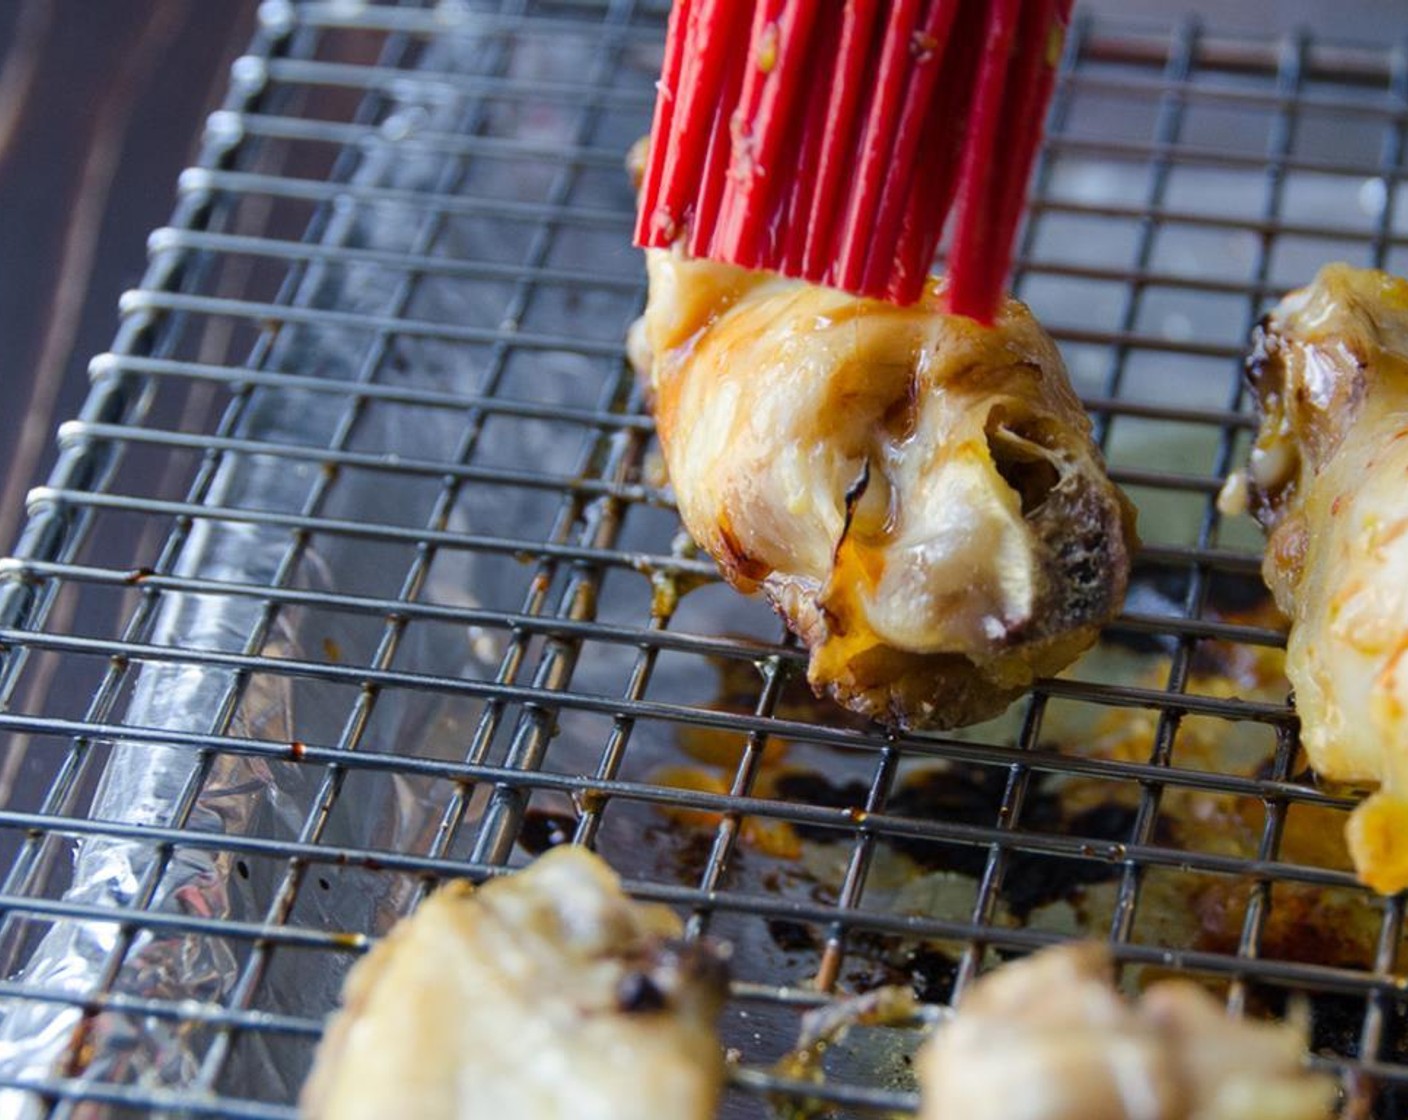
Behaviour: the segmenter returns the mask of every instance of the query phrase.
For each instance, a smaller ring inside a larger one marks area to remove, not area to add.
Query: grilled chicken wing
[[[1000,968],[977,982],[960,1004],[955,1018],[940,1026],[916,1059],[922,1094],[920,1120],[1327,1120],[1336,1094],[1330,1079],[1304,1072],[1305,1031],[1291,1025],[1231,1020],[1215,997],[1188,981],[1168,981],[1151,986],[1137,1003],[1128,1002],[1112,988],[1109,952],[1098,943],[1057,947]]]
[[[558,848],[527,869],[474,890],[462,884],[440,889],[354,968],[344,989],[345,1007],[332,1019],[303,1096],[303,1113],[312,1120],[384,1120],[393,1117],[439,1120],[656,1120],[664,1117],[700,1120],[713,1116],[724,1067],[713,1025],[724,995],[723,965],[708,947],[679,944],[680,923],[667,908],[633,903],[622,894],[615,876],[599,858],[579,848]]]
[[[1379,272],[1333,264],[1271,312],[1256,333],[1247,375],[1260,406],[1261,423],[1245,478],[1252,511],[1269,533],[1263,572],[1279,606],[1291,619],[1286,665],[1301,723],[1301,739],[1312,765],[1327,778],[1382,786],[1351,817],[1347,835],[1359,877],[1382,893],[1408,888],[1408,282]]]
[[[1108,478],[1054,343],[1022,304],[1009,299],[992,329],[940,310],[942,282],[934,279],[921,302],[905,308],[656,249],[647,254],[651,296],[632,354],[650,375],[659,434],[684,525],[737,589],[763,592],[810,649],[810,684],[858,712],[901,727],[952,727],[995,716],[1039,676],[1057,673],[1089,646],[1122,603],[1133,544],[1134,510]]]

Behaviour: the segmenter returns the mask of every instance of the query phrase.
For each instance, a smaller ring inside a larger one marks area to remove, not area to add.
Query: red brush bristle
[[[834,60],[828,60],[835,76],[826,107],[815,185],[807,221],[807,236],[801,276],[816,282],[828,278],[835,263],[835,232],[843,215],[846,177],[853,171],[853,147],[860,124],[867,91],[865,80],[872,45],[881,26],[883,6],[879,0],[854,0],[833,20],[839,23],[838,46]]]
[[[1054,76],[1052,53],[1069,12],[1070,0],[859,0],[824,4],[816,0],[680,0],[673,9],[636,231],[638,244],[663,247],[680,239],[693,255],[785,274],[903,303],[919,299],[946,216],[956,197],[958,214],[948,296],[952,309],[988,322],[997,310]]]
[[[960,0],[932,0],[911,45],[911,64],[892,156],[883,176],[879,203],[870,239],[860,290],[869,295],[884,296],[888,291],[891,273],[896,263],[897,238],[921,158],[919,145],[933,107],[933,92],[938,82],[941,66]]]
[[[1028,58],[1036,57],[1037,63],[1024,69],[1022,75],[1026,83],[1022,97],[1016,101],[1010,117],[1015,136],[1012,162],[1002,180],[1006,193],[1001,205],[1004,223],[999,232],[1003,245],[1013,245],[1024,207],[1031,170],[1036,161],[1044,129],[1046,109],[1053,91],[1072,0],[1042,0],[1031,8],[1025,33],[1031,37]],[[1010,261],[1004,261],[997,282],[1004,282]]]
[[[982,307],[992,250],[993,215],[1000,201],[994,188],[994,165],[998,158],[1004,97],[1023,0],[993,0],[983,47],[969,132],[961,166],[954,245],[949,260],[949,304],[954,311],[990,319],[993,309]]]
[[[746,218],[745,208],[748,203],[764,201],[763,192],[756,190],[756,157],[760,140],[756,134],[758,110],[777,50],[778,20],[785,0],[760,0],[754,5],[740,91],[730,121],[731,154],[717,226],[713,242],[717,256],[738,264],[748,263],[739,254],[741,227]]]
[[[1045,109],[1054,80],[1055,62],[1070,6],[1069,0],[995,0],[979,76],[962,174],[953,250],[949,262],[948,306],[951,311],[990,323],[1000,303],[1028,177],[1039,145]]]
[[[801,174],[802,151],[807,114],[797,112],[795,106],[784,104],[777,98],[770,105],[766,99],[760,110],[760,114],[774,114],[786,123],[780,129],[770,123],[759,123],[770,139],[759,149],[757,173],[765,177],[766,206],[748,207],[752,220],[744,226],[747,258],[766,267],[772,267],[772,262],[780,262],[777,267],[786,269],[788,225],[793,183]],[[798,28],[798,40],[808,43],[806,48],[790,52],[779,59],[779,69],[806,66],[811,52],[810,33],[817,28]],[[790,81],[785,73],[778,72],[778,86],[795,94],[807,92],[800,82]]]
[[[912,62],[911,46],[920,10],[919,0],[892,0],[888,16],[875,79],[875,94],[870,104],[861,140],[859,159],[841,233],[834,284],[850,291],[861,291],[869,242],[891,158],[895,136],[904,105],[903,99]]]
[[[650,228],[657,213],[658,199],[666,161],[658,146],[671,131],[685,47],[685,36],[682,29],[687,23],[694,0],[678,0],[671,11],[667,29],[666,48],[661,77],[657,85],[657,95],[651,131],[650,148],[639,192],[639,205],[635,234],[636,243],[651,244],[653,233]]]
[[[666,140],[657,156],[664,161],[655,205],[649,219],[649,244],[670,243],[682,231],[699,188],[706,149],[699,141],[699,121],[711,119],[724,105],[721,93],[729,50],[736,49],[734,30],[745,7],[733,0],[694,0],[684,14],[683,27],[676,27],[676,34],[684,33],[685,43],[677,81],[671,92],[676,105],[670,114]]]
[[[805,113],[797,143],[796,170],[786,185],[787,202],[780,214],[784,241],[781,253],[783,272],[794,276],[803,274],[808,235],[808,217],[811,212],[818,180],[825,119],[819,112]],[[819,20],[813,47],[813,58],[824,61],[836,55],[841,24],[836,19]],[[833,92],[837,70],[824,65],[814,76],[818,84],[810,93],[820,103],[827,104]]]
[[[740,264],[765,266],[775,257],[777,212],[786,201],[786,185],[797,170],[787,159],[789,151],[795,157],[802,125],[794,105],[802,93],[809,41],[816,22],[816,5],[809,0],[772,1],[759,7],[760,19],[755,22],[745,79],[733,130],[734,155],[723,205],[724,216],[719,241],[721,253]]]
[[[692,219],[689,224],[688,250],[693,257],[715,259],[719,257],[716,241],[718,218],[727,182],[727,171],[732,158],[731,128],[732,114],[730,106],[737,102],[744,72],[744,58],[741,52],[731,52],[726,59],[726,69],[722,84],[723,95],[714,108],[713,116],[708,125],[704,164]]]
[[[953,121],[967,121],[979,56],[969,45],[982,34],[986,14],[975,5],[962,4],[958,13],[943,63],[943,69],[920,146],[925,158],[918,163],[913,183],[907,193],[905,211],[896,241],[895,260],[886,297],[897,303],[909,303],[922,293],[957,189],[965,131],[954,127]]]

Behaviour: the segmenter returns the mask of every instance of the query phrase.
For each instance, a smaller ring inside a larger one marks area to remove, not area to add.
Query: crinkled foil
[[[244,1034],[216,1086],[202,1085],[202,1063],[216,1030],[199,1022],[106,1012],[76,1034],[83,1016],[73,1004],[9,1000],[0,1023],[0,1076],[35,1080],[57,1074],[173,1088],[234,1086],[254,1098],[291,1100],[306,1069],[307,1047],[281,1047],[279,1035]],[[114,743],[88,815],[106,821],[295,840],[305,831],[323,769],[133,739]],[[15,979],[78,997],[101,988],[115,967],[111,990],[160,1000],[216,1002],[229,998],[250,950],[248,941],[142,928],[122,953],[119,924],[60,919],[50,927]],[[270,921],[288,861],[237,861],[228,853],[179,846],[162,871],[156,843],[91,837],[76,844],[67,901],[127,911],[132,907],[249,922]],[[230,733],[273,741],[340,742],[356,692],[256,673],[242,686],[225,667],[140,663],[122,721],[133,726],[202,733],[219,730],[222,710],[234,703]],[[581,108],[565,102],[557,112],[477,101],[462,87],[408,78],[359,159],[353,185],[425,193],[454,189],[453,156],[418,139],[474,127],[555,150],[576,141]],[[279,656],[375,649],[386,619],[340,612],[278,613],[262,642],[251,643],[268,609],[258,598],[167,593],[150,639],[156,646]],[[285,324],[267,365],[301,375],[353,383],[374,363],[377,383],[469,394],[482,389],[483,363],[460,347],[402,335],[378,361],[369,330]],[[354,247],[513,262],[522,258],[518,242],[495,245],[492,222],[445,223],[428,235],[431,208],[410,196],[371,203],[338,202],[323,239]],[[325,843],[420,851],[444,812],[448,789],[426,778],[395,776],[357,788],[355,806],[337,804],[320,838]],[[591,66],[587,40],[513,42],[462,19],[418,58],[424,70],[468,74],[499,66],[506,53],[511,78],[582,76]],[[177,575],[249,585],[280,582],[293,538],[287,528],[201,519],[179,553]],[[410,754],[461,758],[479,707],[467,700],[401,690],[378,699],[359,741]],[[300,514],[324,480],[321,465],[266,454],[226,453],[206,504]],[[235,434],[248,440],[328,448],[345,420],[346,396],[276,388],[257,390]],[[300,923],[333,930],[380,930],[405,908],[414,886],[402,877],[364,875],[344,890],[341,869],[317,868],[327,887],[297,912]],[[264,973],[262,1009],[316,1017],[335,1004],[347,953],[277,950]],[[338,477],[320,514],[418,528],[425,524],[425,483],[382,471]],[[362,264],[308,269],[294,302],[367,316],[394,314],[405,271]],[[455,445],[465,426],[465,414],[447,409],[400,412],[370,407],[354,427],[361,445],[412,458]],[[384,553],[346,538],[313,538],[293,572],[294,585],[341,592],[383,585]],[[483,634],[443,627],[409,630],[397,661],[492,679],[498,652]],[[504,306],[504,293],[462,278],[422,277],[405,314],[442,323],[484,322]],[[522,163],[488,160],[473,169],[473,193],[507,199],[539,195],[563,165],[554,158]],[[447,549],[437,554],[421,596],[442,603],[496,602],[469,553]],[[549,433],[497,432],[491,423],[481,437],[479,457],[494,462],[497,440],[515,440],[514,456],[534,455],[543,471],[571,471],[574,459]],[[456,509],[447,528],[512,535],[520,495],[486,487],[477,525]],[[574,403],[573,369],[602,384],[602,361],[563,351],[549,356],[557,375],[543,380],[541,403]],[[586,205],[621,207],[625,175],[576,199]],[[0,1093],[0,1116],[23,1117],[40,1110],[32,1094]],[[575,309],[564,303],[553,331],[571,337],[574,317],[595,313],[590,295]],[[88,1104],[83,1116],[117,1115],[120,1110]]]

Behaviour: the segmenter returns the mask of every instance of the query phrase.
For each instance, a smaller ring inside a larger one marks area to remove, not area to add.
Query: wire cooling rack
[[[962,735],[889,737],[808,698],[798,652],[763,606],[734,596],[681,539],[622,340],[644,297],[622,155],[647,125],[664,17],[655,0],[410,4],[272,2],[152,252],[80,417],[60,429],[60,465],[30,498],[28,526],[0,580],[0,964],[0,1108],[13,1115],[89,1116],[99,1111],[286,1118],[348,965],[438,878],[491,875],[558,841],[592,842],[642,895],[677,905],[692,932],[736,942],[734,993],[722,1029],[735,1059],[726,1116],[759,1115],[764,1094],[801,1094],[846,1114],[914,1108],[909,1038],[861,1032],[831,1053],[826,1084],[798,1086],[770,1071],[808,1008],[889,981],[944,1003],[991,962],[1079,931],[1110,940],[1130,979],[1173,971],[1208,982],[1248,1015],[1310,1001],[1316,1062],[1341,1073],[1351,1109],[1397,1116],[1407,1075],[1401,899],[1379,900],[1355,885],[1337,837],[1354,798],[1305,772],[1277,663],[1282,637],[1258,590],[1258,537],[1215,511],[1219,481],[1244,452],[1251,422],[1238,377],[1243,340],[1267,302],[1332,258],[1408,271],[1408,212],[1399,181],[1408,115],[1408,53],[1314,41],[1229,39],[1208,28],[1077,21],[1069,40],[1016,283],[1061,343],[1116,477],[1139,503],[1144,544],[1128,609],[1099,651],[991,724]]]

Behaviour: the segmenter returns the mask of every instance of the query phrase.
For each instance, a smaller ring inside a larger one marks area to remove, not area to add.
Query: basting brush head
[[[635,238],[641,247],[681,246],[692,256],[781,274],[905,305],[919,298],[951,209],[956,218],[948,286],[950,309],[989,323],[999,304],[1060,55],[1072,0],[677,0],[671,14]]]

